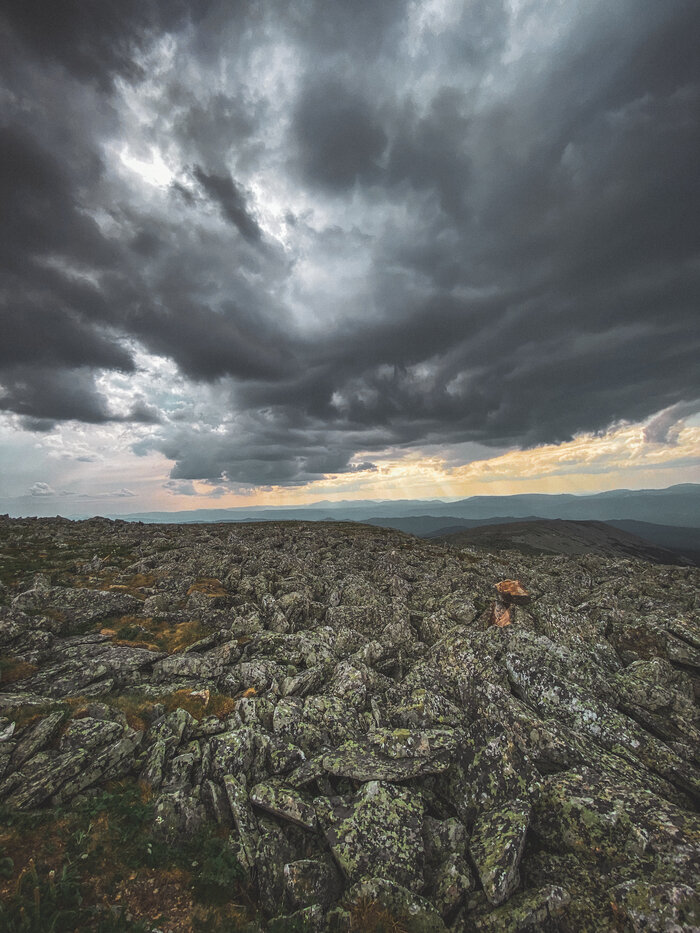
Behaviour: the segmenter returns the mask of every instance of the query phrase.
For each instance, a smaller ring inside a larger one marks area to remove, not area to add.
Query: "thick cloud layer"
[[[308,483],[323,475],[373,467],[357,458],[396,445],[479,443],[503,447],[557,442],[625,420],[641,420],[671,406],[686,415],[697,409],[700,278],[700,65],[694,41],[700,30],[700,7],[692,0],[660,4],[547,2],[346,3],[309,0],[300,4],[140,1],[115,4],[60,3],[49,15],[40,3],[5,3],[0,33],[3,116],[0,128],[1,284],[0,405],[38,432],[61,420],[153,423],[150,439],[138,441],[176,461],[172,481],[200,479],[255,485]],[[149,386],[148,355],[170,358],[192,390],[188,403]],[[128,411],[114,405],[105,386],[110,373],[131,373],[139,388]],[[655,440],[671,430],[663,419],[649,428]]]

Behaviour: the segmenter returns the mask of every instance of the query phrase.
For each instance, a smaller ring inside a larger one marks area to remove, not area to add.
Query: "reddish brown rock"
[[[502,603],[498,601],[495,601],[492,606],[488,624],[500,627],[504,627],[511,624],[511,620],[510,609]]]
[[[530,601],[530,596],[519,581],[515,580],[504,580],[495,585],[499,598],[506,606],[516,604],[524,604]]]

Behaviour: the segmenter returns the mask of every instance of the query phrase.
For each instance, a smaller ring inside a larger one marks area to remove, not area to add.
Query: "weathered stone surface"
[[[450,855],[442,861],[432,874],[431,885],[433,903],[445,920],[453,916],[468,894],[475,886],[475,881],[469,864],[463,856],[457,855]]]
[[[545,781],[542,793],[533,812],[533,831],[552,848],[566,848],[584,859],[600,863],[606,861],[621,864],[637,859],[643,859],[647,852],[654,853],[654,876],[670,880],[679,877],[681,873],[696,874],[700,867],[700,816],[682,809],[650,792],[636,789],[604,779],[590,770],[584,769],[555,775]]]
[[[327,908],[337,900],[342,892],[342,881],[334,864],[327,858],[298,860],[284,865],[284,875],[286,896],[293,910],[298,910],[308,906],[317,905]]]
[[[252,871],[255,865],[257,846],[259,838],[259,828],[251,807],[245,787],[232,775],[225,775],[223,779],[224,787],[240,842],[240,856],[248,869]]]
[[[71,749],[96,749],[117,740],[122,734],[124,730],[120,723],[110,721],[95,719],[91,717],[77,718],[68,723],[59,743],[59,750],[64,751]]]
[[[27,764],[34,764],[33,772],[27,775],[21,771],[14,773],[19,777],[19,781],[13,781],[17,789],[5,799],[8,806],[23,810],[38,806],[52,796],[67,782],[80,774],[89,762],[90,755],[87,751],[81,750],[77,752],[70,751],[56,756],[40,753],[32,758]]]
[[[374,877],[379,873],[383,877],[414,890],[422,888],[424,852],[421,831],[424,812],[421,799],[407,789],[378,781],[370,781],[355,796],[346,798],[317,798],[314,802],[319,823],[324,830],[334,856],[345,876],[351,881]]]
[[[375,750],[369,743],[349,742],[323,757],[324,769],[331,774],[360,781],[403,781],[423,775],[441,773],[449,767],[449,761],[425,758],[398,758],[383,754]]]
[[[0,518],[0,615],[0,648],[4,681],[0,695],[0,799],[6,809],[81,808],[141,781],[155,792],[154,836],[176,848],[202,830],[211,838],[224,837],[243,870],[246,897],[273,923],[348,933],[372,913],[403,929],[588,933],[684,928],[698,924],[692,892],[700,886],[700,632],[697,570],[595,556],[561,557],[455,549],[386,530],[355,525],[264,522],[231,526],[140,526],[122,522]],[[494,598],[510,625],[486,625]],[[47,573],[17,571],[18,556]],[[342,891],[359,883],[347,902]]]
[[[560,927],[560,920],[564,916],[571,899],[568,891],[558,885],[547,885],[542,888],[529,891],[516,893],[507,903],[494,909],[486,902],[478,906],[464,917],[464,927],[482,933],[540,933],[544,930],[567,929],[566,925]]]
[[[18,769],[29,759],[48,744],[58,733],[65,716],[64,711],[57,711],[40,720],[19,739],[14,749],[11,760],[11,767]]]
[[[182,837],[187,838],[193,836],[202,826],[206,819],[206,812],[197,792],[191,793],[181,790],[175,790],[160,795],[156,802],[154,826],[154,834],[165,841],[171,843],[175,843]]]
[[[690,931],[700,929],[700,896],[697,890],[684,883],[677,883],[652,884],[641,881],[628,881],[612,889],[610,893],[613,909],[625,920],[629,923],[634,933],[645,933],[658,930],[669,931]]]
[[[505,806],[482,813],[475,823],[469,846],[470,855],[477,870],[487,898],[493,904],[497,906],[509,898],[519,885],[520,879],[518,868],[525,844],[526,835],[530,822],[530,803],[522,800],[514,800]]]
[[[315,830],[317,825],[316,815],[313,805],[309,802],[299,793],[291,788],[269,782],[256,784],[251,790],[249,797],[251,803],[275,815],[288,820],[303,828],[310,830]]]

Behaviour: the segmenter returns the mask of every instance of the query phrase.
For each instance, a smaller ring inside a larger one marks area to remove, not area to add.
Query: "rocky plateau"
[[[373,931],[393,933],[700,930],[700,717],[700,569],[597,556],[547,556],[452,547],[373,526],[317,522],[185,525],[0,517],[0,895],[0,929]]]

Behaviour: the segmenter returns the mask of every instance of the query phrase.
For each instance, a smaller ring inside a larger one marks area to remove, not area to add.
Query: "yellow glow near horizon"
[[[459,498],[477,495],[510,495],[520,493],[584,493],[624,487],[661,486],[675,483],[700,481],[700,426],[687,426],[678,431],[671,443],[654,443],[645,439],[645,425],[623,425],[602,435],[582,434],[565,443],[544,445],[528,450],[512,450],[502,455],[452,467],[439,455],[427,456],[419,451],[389,451],[378,457],[370,452],[358,453],[357,461],[374,460],[378,470],[330,475],[304,487],[276,487],[254,490],[249,494],[231,493],[214,499],[207,495],[208,485],[195,481],[196,497],[168,496],[168,508],[228,507],[262,505],[302,505],[321,499],[348,499]]]

